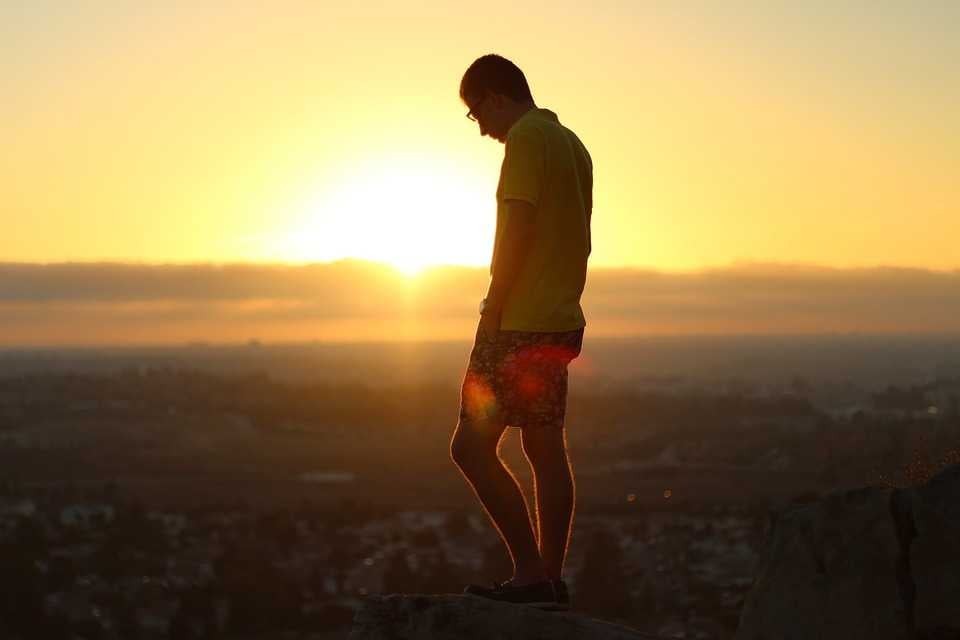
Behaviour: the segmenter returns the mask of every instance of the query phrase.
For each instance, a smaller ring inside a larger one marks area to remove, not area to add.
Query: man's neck
[[[525,103],[517,104],[509,120],[508,130],[524,115],[533,109],[537,108],[534,102]]]

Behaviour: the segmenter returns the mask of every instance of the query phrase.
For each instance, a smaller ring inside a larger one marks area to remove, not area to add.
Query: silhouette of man
[[[581,351],[585,320],[580,303],[591,247],[592,159],[577,135],[560,123],[556,113],[535,104],[524,74],[513,62],[492,53],[478,58],[463,74],[459,95],[469,110],[466,116],[477,123],[481,134],[506,144],[497,193],[497,217],[489,289],[480,307],[479,324],[462,385],[459,420],[451,441],[451,457],[475,492],[506,545],[514,566],[512,578],[489,586],[467,585],[465,593],[549,609],[569,609],[569,597],[561,575],[574,513],[574,482],[566,446],[564,418],[568,383],[567,366]],[[499,444],[507,426],[521,429],[522,447],[535,475],[536,517],[535,530],[517,479],[499,458]]]

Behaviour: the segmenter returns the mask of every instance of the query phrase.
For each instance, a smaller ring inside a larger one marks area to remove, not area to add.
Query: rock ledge
[[[771,514],[771,525],[755,578],[742,610],[736,640],[785,640],[869,638],[873,640],[960,640],[960,494],[960,465],[949,466],[920,487],[897,489],[875,487],[833,492],[814,503],[790,508]]]
[[[393,594],[382,596],[369,596],[356,614],[350,640],[557,640],[589,638],[593,640],[661,640],[656,636],[642,633],[631,628],[590,618],[573,612],[546,612],[527,606],[495,602],[472,596],[448,594],[440,595]]]

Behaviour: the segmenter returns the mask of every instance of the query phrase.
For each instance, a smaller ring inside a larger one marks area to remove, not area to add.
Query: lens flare
[[[463,402],[469,416],[475,420],[489,419],[496,416],[498,408],[495,396],[490,386],[482,376],[471,372],[466,375],[463,387]]]

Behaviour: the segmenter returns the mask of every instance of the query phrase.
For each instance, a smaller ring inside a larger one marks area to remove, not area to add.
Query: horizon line
[[[92,343],[28,344],[15,346],[0,344],[0,356],[9,355],[15,352],[65,350],[88,351],[106,349],[123,350],[197,348],[257,348],[335,346],[388,346],[453,344],[470,343],[474,338],[467,336],[463,338],[439,339],[408,339],[386,340],[364,339],[352,340],[274,340],[253,337],[245,340],[229,341],[198,340],[146,343]],[[659,341],[722,339],[733,340],[744,339],[790,340],[847,338],[856,339],[960,339],[960,331],[941,331],[915,332],[893,331],[824,331],[820,332],[805,332],[707,333],[640,333],[595,335],[590,338],[591,342],[611,342],[632,340],[653,342]]]
[[[44,261],[12,261],[0,260],[0,267],[102,266],[143,267],[241,267],[310,268],[346,265],[358,265],[373,266],[397,273],[411,279],[417,278],[430,271],[449,270],[486,270],[490,265],[454,264],[449,263],[424,266],[413,275],[388,262],[362,258],[347,257],[328,261],[249,260],[203,261],[141,261],[125,259],[62,260]],[[630,265],[588,266],[588,271],[619,272],[631,271],[648,273],[693,274],[721,271],[777,269],[824,271],[913,271],[947,274],[960,272],[960,265],[946,268],[936,268],[904,264],[842,265],[796,261],[752,260],[736,259],[724,264],[679,268],[665,268],[648,265]]]

